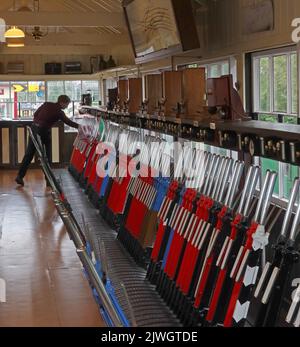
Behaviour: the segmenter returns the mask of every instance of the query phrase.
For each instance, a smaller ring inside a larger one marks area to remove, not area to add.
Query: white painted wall
[[[300,0],[273,0],[274,6],[275,25],[273,31],[257,33],[249,35],[242,34],[243,6],[253,3],[257,3],[262,0],[209,0],[207,11],[198,13],[197,24],[201,45],[200,49],[183,54],[190,57],[183,59],[176,58],[176,64],[183,64],[198,61],[206,62],[224,58],[229,56],[236,61],[236,68],[237,80],[240,82],[241,88],[240,92],[243,96],[244,74],[244,53],[284,46],[293,44],[292,39],[292,33],[293,29],[291,25],[292,21],[295,17],[300,17]],[[143,67],[146,71],[148,66],[156,70],[162,67],[171,66],[171,59],[165,60],[147,64]],[[195,56],[194,60],[191,56]]]
[[[292,20],[296,17],[300,17],[300,0],[273,0],[274,8],[275,24],[274,31],[257,33],[249,35],[242,34],[243,22],[243,6],[253,3],[257,3],[261,0],[218,0],[216,1],[208,1],[208,11],[199,14],[198,25],[202,47],[197,53],[205,59],[213,59],[225,56],[234,56],[237,62],[237,77],[243,88],[244,64],[244,54],[249,52],[283,46],[293,44],[291,35],[293,30],[291,26]]]
[[[293,29],[290,24],[295,17],[300,17],[300,0],[274,0],[275,26],[274,31],[247,35],[242,34],[242,9],[245,5],[258,2],[262,0],[208,0],[208,11],[199,13],[197,21],[199,34],[201,43],[201,49],[186,53],[186,55],[195,57],[195,59],[188,58],[184,59],[177,59],[180,64],[197,60],[207,61],[230,56],[236,61],[236,69],[237,79],[240,83],[241,87],[241,94],[243,94],[244,58],[244,53],[259,50],[277,47],[292,44],[291,34]],[[0,62],[5,66],[8,61],[25,61],[25,74],[43,74],[45,62],[54,61],[59,62],[81,60],[84,72],[89,72],[90,68],[90,56],[94,54],[89,47],[85,52],[80,47],[69,48],[70,53],[66,54],[65,47],[63,52],[58,48],[57,55],[51,53],[55,48],[45,51],[45,54],[36,54],[39,52],[32,52],[32,54],[19,54],[21,51],[14,51],[18,54],[7,54],[7,50],[0,51]],[[111,46],[106,54],[112,54],[118,65],[125,65],[132,64],[133,60],[133,55],[131,47],[127,42],[121,45],[116,45],[112,42]],[[163,59],[165,60],[145,64],[141,67],[141,71],[146,71],[169,67],[171,66],[171,59]],[[94,50],[98,50],[95,45]]]

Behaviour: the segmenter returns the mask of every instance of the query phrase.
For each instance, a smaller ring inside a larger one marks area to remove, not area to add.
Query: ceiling
[[[129,44],[129,37],[123,12],[122,5],[122,0],[14,0],[0,0],[0,17],[6,21],[7,26],[16,25],[21,28],[26,32],[26,52],[31,46],[35,52],[37,47],[65,47],[70,46],[86,48],[93,47],[95,52],[95,47],[101,47],[101,52],[105,51],[105,47],[110,49],[119,45]],[[32,32],[35,26],[40,26],[40,31],[47,35],[36,41],[32,36]]]

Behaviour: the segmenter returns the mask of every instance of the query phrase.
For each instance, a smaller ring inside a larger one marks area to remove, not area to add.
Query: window
[[[221,62],[206,65],[207,73],[208,78],[217,78],[222,76],[223,75],[228,75],[230,72],[230,66],[229,61],[219,61]]]
[[[117,88],[118,85],[117,80],[118,79],[106,79],[108,80],[104,80],[103,82],[104,92],[105,90],[106,105],[109,101],[109,95],[108,91],[111,89],[113,89]]]
[[[29,102],[38,103],[42,103],[46,101],[46,95],[45,91],[46,89],[45,85],[45,81],[32,81],[28,82],[28,100]]]
[[[65,81],[65,94],[69,96],[72,101],[80,101],[81,99],[82,90],[81,85],[81,81]],[[49,89],[49,85],[48,83],[48,87]]]
[[[291,99],[292,108],[292,112],[293,114],[297,114],[298,112],[298,63],[297,54],[295,53],[294,52],[291,56],[291,95],[292,101]]]
[[[273,57],[274,75],[274,111],[280,113],[287,113],[288,111],[287,98],[288,100],[287,91],[287,55],[282,55]]]
[[[11,96],[10,98],[11,106],[9,108],[11,112],[13,109],[13,114],[14,118],[20,117],[23,118],[31,118],[35,112],[45,100],[45,82],[41,81],[15,81],[10,83],[10,91]],[[13,115],[10,113],[10,117]]]
[[[297,123],[298,105],[298,60],[295,46],[286,49],[274,50],[262,53],[257,53],[253,55],[253,83],[254,111],[259,114],[259,119],[263,121],[278,122],[278,115],[283,115],[283,123],[289,123],[293,124]]]
[[[66,94],[71,98],[72,102],[66,112],[67,116],[72,117],[78,115],[78,108],[80,107],[81,95],[83,94],[92,93],[93,105],[98,107],[100,98],[99,81],[95,80],[85,81],[77,80],[79,81],[24,81],[0,82],[0,116],[4,118],[32,118],[34,113],[39,106],[46,101],[56,102],[59,95]]]
[[[259,78],[260,76],[259,83],[259,109],[264,112],[268,112],[270,109],[270,63],[268,58],[261,58],[259,61]]]
[[[215,78],[220,76],[219,66],[215,64],[211,65],[208,69],[208,76],[212,78]]]
[[[227,60],[223,60],[211,63],[204,64],[202,63],[196,63],[185,65],[180,66],[176,67],[180,70],[181,69],[190,68],[205,67],[206,71],[206,74],[208,78],[216,78],[221,77],[221,76],[230,74],[231,65],[230,63],[230,59],[225,59]]]
[[[12,114],[12,107],[10,91],[10,83],[8,82],[0,82],[0,115],[4,118],[10,118]]]
[[[100,88],[99,81],[82,81],[82,94],[90,94],[92,95],[93,105],[95,106],[99,106],[100,96]]]
[[[230,72],[230,66],[229,62],[225,61],[227,62],[222,63],[221,66],[222,75],[228,75]]]
[[[253,54],[253,83],[254,111],[259,114],[259,120],[275,123],[279,121],[279,115],[281,115],[285,124],[297,124],[298,104],[298,60],[295,46],[288,48]],[[263,176],[267,169],[278,172],[278,177],[275,188],[274,195],[280,199],[288,199],[294,180],[299,174],[299,168],[291,165],[263,158],[256,158],[256,163],[261,165]]]
[[[47,101],[54,102],[56,102],[59,96],[63,94],[65,94],[64,81],[48,81],[47,84]]]

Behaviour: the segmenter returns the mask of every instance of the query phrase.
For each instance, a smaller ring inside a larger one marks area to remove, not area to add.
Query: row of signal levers
[[[280,320],[285,294],[291,280],[290,275],[299,258],[296,245],[300,220],[300,206],[292,216],[299,190],[299,179],[295,180],[290,199],[272,261],[264,264],[266,247],[269,247],[269,236],[278,226],[282,212],[271,204],[277,173],[268,171],[263,173],[264,179],[260,181],[261,173],[260,167],[252,166],[246,171],[243,163],[229,158],[211,154],[192,144],[169,170],[170,156],[167,143],[162,136],[145,135],[143,139],[145,146],[139,149],[140,132],[136,129],[128,129],[106,121],[106,142],[118,149],[104,152],[99,151],[99,139],[76,139],[70,167],[70,171],[78,180],[102,215],[118,232],[118,238],[137,262],[143,266],[147,266],[147,278],[154,286],[164,300],[185,326],[245,326],[253,299],[259,302],[259,308],[253,326],[276,326]],[[300,326],[299,289],[285,318],[288,324]],[[139,170],[137,175],[127,174],[133,162]],[[106,162],[102,175],[99,171],[99,162],[105,157]],[[181,176],[183,166],[189,166]],[[157,141],[160,146],[152,146]],[[257,193],[258,184],[261,190]]]

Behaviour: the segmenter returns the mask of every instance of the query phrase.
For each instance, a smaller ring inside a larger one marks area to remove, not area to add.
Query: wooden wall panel
[[[59,132],[59,128],[56,127],[51,129],[52,137],[52,163],[59,163],[60,161],[60,141]]]
[[[9,128],[2,128],[2,164],[9,164],[10,162],[10,133]]]

